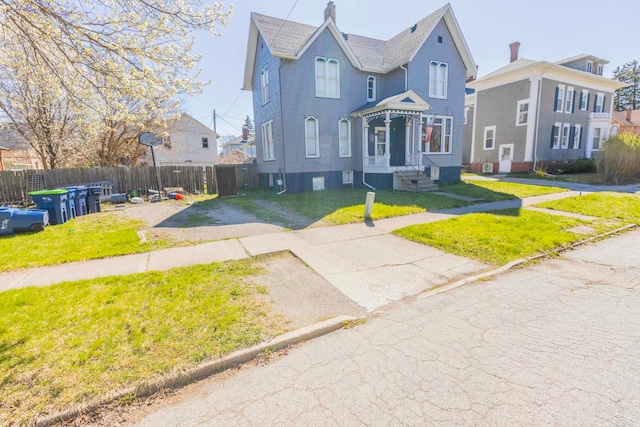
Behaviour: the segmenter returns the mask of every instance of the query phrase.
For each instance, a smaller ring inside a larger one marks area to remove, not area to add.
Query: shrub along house
[[[252,91],[256,129],[257,162],[261,187],[276,187],[279,191],[298,192],[350,185],[382,189],[403,188],[403,183],[416,189],[430,180],[455,181],[460,180],[465,80],[476,75],[476,67],[451,8],[448,4],[386,41],[340,32],[336,24],[336,11],[333,2],[329,2],[324,13],[324,23],[318,27],[253,13],[251,17],[243,89]],[[425,125],[429,125],[430,140],[425,144]]]
[[[467,111],[465,129],[465,153],[469,153],[470,169],[475,172],[503,173],[532,171],[545,164],[593,157],[602,147],[602,143],[609,133],[614,91],[626,84],[601,76],[608,61],[589,55],[580,55],[556,62],[536,61],[524,58],[518,59],[519,42],[511,45],[511,63],[466,85],[475,92],[467,96]]]

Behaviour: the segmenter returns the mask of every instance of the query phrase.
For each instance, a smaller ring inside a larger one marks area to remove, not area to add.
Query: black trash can
[[[103,193],[103,186],[89,186],[87,189],[86,201],[86,205],[89,213],[96,213],[101,211],[101,204],[100,199]]]
[[[67,208],[68,190],[59,188],[61,189],[45,190],[27,193],[32,197],[38,208],[47,210],[49,214],[49,220],[52,225],[62,224],[69,220]]]

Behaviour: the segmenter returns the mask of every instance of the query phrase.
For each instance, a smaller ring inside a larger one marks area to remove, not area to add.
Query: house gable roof
[[[606,91],[614,91],[619,88],[627,86],[627,84],[611,79],[594,74],[567,67],[559,64],[546,61],[537,61],[525,58],[521,58],[482,77],[467,84],[467,87],[476,90],[483,90],[499,86],[516,81],[530,78],[535,76],[558,80],[566,82]]]
[[[613,111],[612,118],[619,122],[621,124],[625,126],[636,127],[640,126],[640,110],[631,110],[631,112],[625,111]],[[631,116],[627,119],[628,114]]]
[[[297,60],[326,28],[330,31],[354,67],[366,72],[379,73],[387,73],[411,61],[440,21],[444,20],[451,34],[465,66],[467,78],[476,75],[476,66],[450,5],[446,4],[414,25],[386,41],[350,34],[344,34],[339,31],[333,19],[329,18],[319,27],[284,20],[252,12],[245,68],[243,89],[251,91],[258,37],[260,33],[274,57]]]
[[[353,116],[366,115],[378,113],[387,110],[419,112],[423,112],[431,109],[431,105],[412,90],[408,90],[408,91],[386,98],[380,101],[369,102],[355,110],[350,114]]]

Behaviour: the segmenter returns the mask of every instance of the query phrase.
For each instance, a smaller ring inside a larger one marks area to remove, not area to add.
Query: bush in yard
[[[615,137],[611,137],[604,142],[602,156],[597,159],[596,163],[598,175],[602,182],[615,184],[631,182],[640,178],[640,136],[630,133],[623,133]]]
[[[591,173],[596,172],[596,167],[594,159],[581,158],[573,161],[570,161],[558,168],[558,172],[564,174],[572,174]]]

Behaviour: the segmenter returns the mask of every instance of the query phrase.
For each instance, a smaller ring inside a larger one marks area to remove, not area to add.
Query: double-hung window
[[[262,138],[263,156],[263,160],[268,161],[275,160],[275,154],[273,138],[273,120],[270,120],[262,125]]]
[[[517,117],[516,126],[526,125],[528,123],[528,119],[529,101],[528,99],[524,100],[521,100],[517,102]]]
[[[594,108],[594,112],[599,113],[604,112],[604,100],[605,98],[604,93],[599,92],[596,94],[596,98]]]
[[[592,145],[592,150],[596,151],[600,150],[602,133],[602,129],[600,128],[594,128],[593,132]]]
[[[565,85],[559,85],[556,89],[556,95],[555,102],[554,111],[558,112],[562,112],[563,111],[563,107],[565,92]]]
[[[376,77],[374,76],[368,76],[367,79],[367,102],[375,101],[376,99]]]
[[[432,60],[429,66],[429,98],[447,99],[448,75],[448,63]]]
[[[580,148],[581,130],[582,132],[581,125],[577,123],[574,127],[574,130],[572,144],[571,148],[575,149],[579,149]]]
[[[261,93],[262,105],[266,104],[269,100],[269,86],[268,67],[266,64],[262,69],[260,73],[261,91]]]
[[[604,67],[603,65],[598,65],[597,70],[597,74],[601,76],[603,75],[603,71]]]
[[[562,133],[561,148],[563,149],[567,149],[569,145],[570,128],[570,124],[566,123],[565,122],[562,129]]]
[[[495,147],[495,141],[496,127],[495,125],[493,126],[489,126],[484,128],[484,149],[487,150],[494,149]]]
[[[209,148],[209,144],[208,137],[201,137],[202,147],[203,148],[207,149]]]
[[[340,119],[338,123],[339,139],[339,157],[351,157],[351,124],[349,119]]]
[[[551,139],[551,147],[552,149],[556,149],[560,148],[560,136],[562,124],[558,122],[557,122],[552,126]]]
[[[591,61],[587,61],[586,64],[586,72],[591,73],[593,72],[593,62]]]
[[[316,158],[320,157],[319,148],[318,120],[318,119],[314,117],[305,117],[305,142],[306,158]]]
[[[425,128],[422,129],[422,141],[425,142],[425,147],[424,152],[432,154],[450,154],[452,151],[452,124],[453,118],[449,116],[438,116],[434,120],[430,136],[425,132]],[[431,117],[427,116],[425,120],[428,124],[431,120]]]
[[[321,57],[316,57],[315,62],[315,83],[316,97],[335,98],[340,98],[340,76],[339,63],[337,59]]]
[[[572,113],[573,111],[574,96],[575,92],[574,87],[570,86],[567,89],[566,93],[565,112],[568,113]]]
[[[580,110],[586,110],[588,109],[589,97],[589,92],[587,89],[583,89],[581,93],[580,102],[580,107],[579,105]]]

